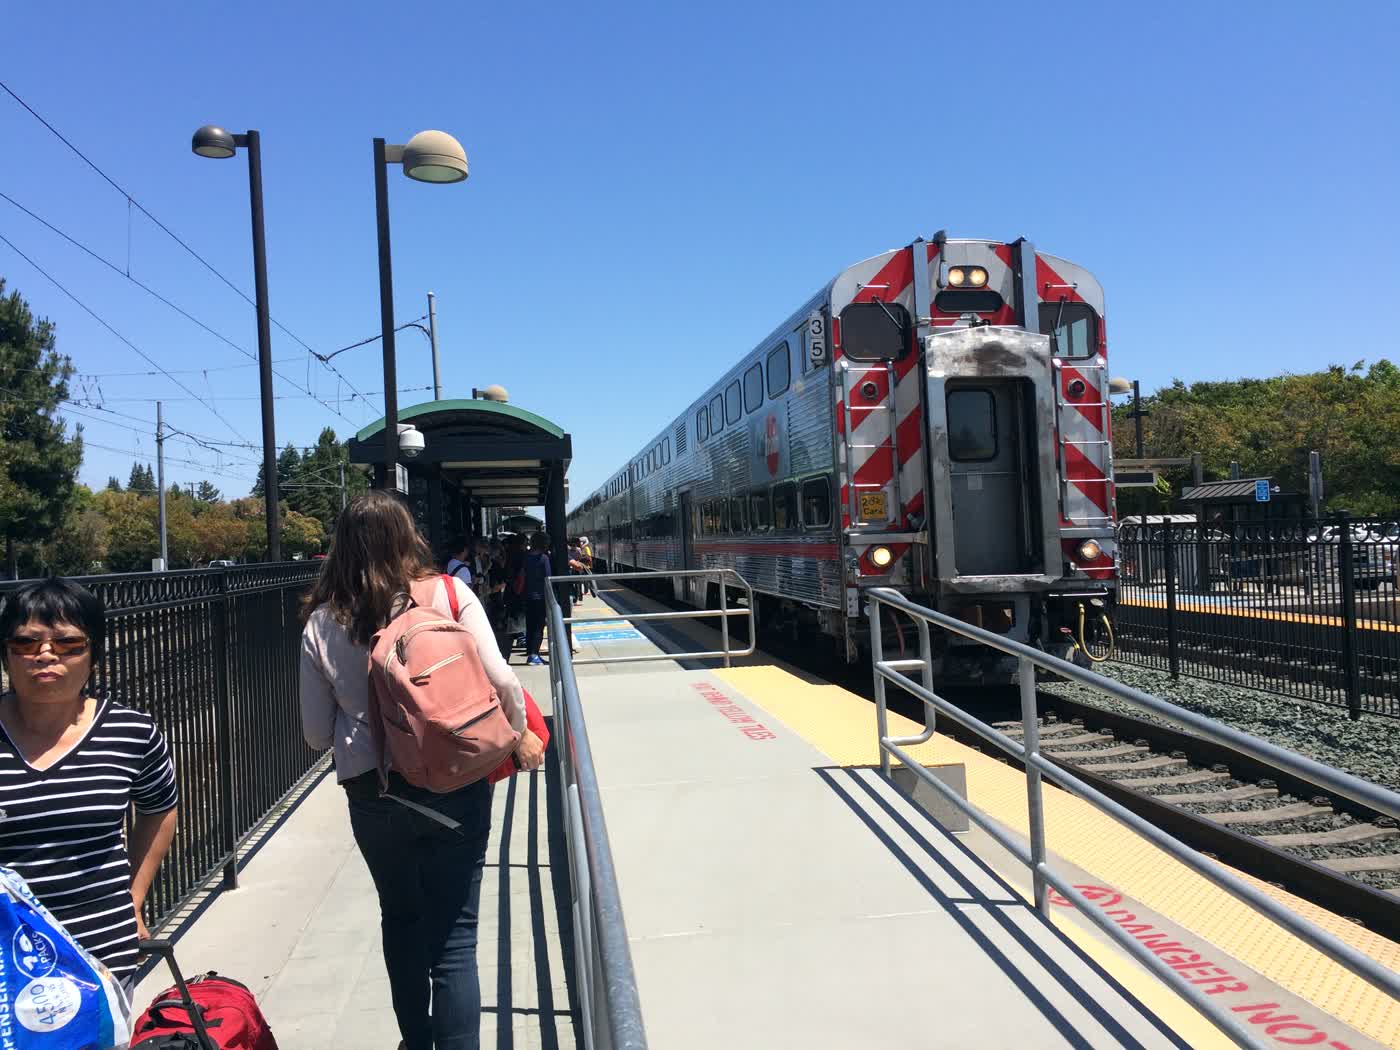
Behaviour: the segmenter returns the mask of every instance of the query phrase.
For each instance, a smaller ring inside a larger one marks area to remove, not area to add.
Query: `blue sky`
[[[574,435],[573,499],[580,499],[837,269],[921,235],[1027,238],[1094,271],[1106,287],[1112,371],[1145,384],[1297,371],[1399,353],[1392,328],[1368,318],[1369,305],[1392,306],[1400,283],[1397,225],[1400,6],[1375,1],[1340,17],[1306,4],[728,4],[691,5],[271,4],[20,6],[7,13],[3,80],[206,258],[251,294],[246,164],[194,158],[188,136],[206,121],[262,131],[272,316],[322,352],[379,331],[370,139],[442,127],[464,142],[473,172],[467,184],[434,188],[391,175],[396,311],[401,322],[424,313],[426,291],[437,292],[447,395],[501,382],[515,403],[559,422]],[[111,324],[215,406],[231,427],[164,377],[117,375],[150,367],[1,243],[0,274],[58,327],[59,346],[89,378],[76,387],[110,411],[152,420],[157,396],[175,427],[220,441],[259,440],[256,369],[241,356],[0,200],[0,231]],[[152,225],[9,97],[0,94],[0,189],[115,262],[248,350],[256,347],[253,309]],[[380,415],[275,328],[278,367],[277,438],[307,445],[327,423],[344,436]],[[138,420],[89,411],[83,480],[97,486],[155,450]],[[229,496],[246,494],[257,452],[169,445],[170,462],[167,476],[183,483],[209,476]],[[399,387],[431,384],[427,341],[410,329],[399,335]],[[335,359],[350,384],[366,394],[383,388],[378,346]],[[399,394],[401,407],[432,396],[420,388]],[[307,385],[350,421],[299,393]]]

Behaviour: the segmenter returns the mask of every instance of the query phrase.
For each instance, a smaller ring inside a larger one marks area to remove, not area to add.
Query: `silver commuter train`
[[[838,274],[714,383],[568,516],[571,535],[589,535],[597,562],[610,571],[731,567],[753,585],[760,624],[829,635],[853,662],[869,647],[863,588],[886,585],[964,620],[1068,657],[1086,657],[1085,623],[1105,623],[1115,588],[1114,506],[1103,294],[1097,280],[1075,264],[1038,252],[1026,241],[949,240],[943,233],[855,264]],[[940,649],[940,680],[1001,682],[1014,668],[988,649],[954,643]],[[674,598],[696,605],[717,605],[716,583],[672,581]]]

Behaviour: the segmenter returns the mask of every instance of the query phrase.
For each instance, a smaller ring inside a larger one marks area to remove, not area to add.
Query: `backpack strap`
[[[452,618],[455,621],[459,619],[459,605],[455,594],[454,577],[443,573],[443,579],[451,612]]]

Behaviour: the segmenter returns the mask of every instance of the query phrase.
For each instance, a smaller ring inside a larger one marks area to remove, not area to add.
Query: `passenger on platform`
[[[144,901],[176,831],[178,791],[167,743],[151,716],[94,691],[91,680],[105,642],[105,608],[100,598],[71,580],[52,578],[23,586],[6,597],[0,618],[9,690],[0,695],[0,862],[18,873],[70,934],[131,990],[137,965],[138,937],[149,936],[141,913]],[[124,821],[132,804],[136,812],[124,841]]]
[[[490,562],[487,569],[486,600],[487,613],[502,656],[508,660],[511,652],[512,642],[507,623],[506,597],[510,581],[504,546],[498,541],[492,541],[490,547]]]
[[[469,588],[473,587],[475,568],[475,539],[463,536],[454,539],[450,545],[453,555],[448,561],[444,570],[446,574],[462,580]]]
[[[580,548],[584,565],[588,574],[592,574],[594,570],[594,560],[590,542],[588,536],[580,536]],[[595,581],[590,580],[585,582],[585,592],[596,598],[597,592]]]
[[[531,536],[529,553],[524,560],[524,591],[526,622],[526,663],[532,665],[539,665],[545,662],[540,655],[545,626],[547,581],[552,572],[549,552],[550,540],[547,534],[538,531]]]
[[[384,958],[403,1050],[475,1050],[479,1047],[480,995],[476,956],[480,888],[491,817],[491,787],[485,779],[444,795],[413,787],[390,770],[390,793],[434,810],[462,825],[454,831],[380,793],[377,768],[380,757],[368,723],[369,681],[366,669],[371,638],[388,621],[413,582],[438,575],[411,515],[394,494],[377,489],[354,499],[339,517],[331,550],[305,603],[301,658],[301,712],[305,739],[314,749],[334,748],[335,775],[346,791],[353,835],[371,873],[380,901]],[[474,636],[483,666],[512,725],[522,733],[515,755],[523,769],[537,769],[544,754],[540,739],[526,727],[524,697],[519,681],[498,653],[481,604],[469,589],[454,579],[439,582],[432,605],[446,616],[451,614],[445,584],[455,587],[460,621]]]
[[[525,646],[526,626],[523,572],[527,552],[525,538],[521,533],[511,534],[506,543],[506,559],[507,585],[505,593],[505,609],[507,620],[507,630],[511,638],[512,646],[519,645],[523,650]]]
[[[567,556],[570,573],[576,576],[585,575],[587,570],[583,558],[580,540],[577,536],[569,539]],[[583,582],[571,584],[570,591],[571,599],[575,604],[582,600],[584,589]]]

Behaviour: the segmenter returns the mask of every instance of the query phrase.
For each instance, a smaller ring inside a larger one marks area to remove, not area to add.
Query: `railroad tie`
[[[1392,828],[1383,828],[1373,824],[1356,824],[1349,826],[1316,833],[1297,833],[1266,835],[1257,836],[1260,840],[1277,847],[1316,846],[1326,846],[1351,843],[1400,835],[1400,829]]]
[[[1210,792],[1177,792],[1150,796],[1158,801],[1176,804],[1193,803],[1216,803],[1261,797],[1278,796],[1278,788],[1268,788],[1250,785]]]
[[[1263,823],[1326,815],[1331,815],[1333,811],[1330,807],[1319,807],[1306,802],[1300,802],[1269,809],[1230,811],[1200,814],[1208,819],[1221,824],[1240,824]]]
[[[1318,864],[1331,870],[1343,873],[1372,872],[1400,872],[1400,854],[1348,857],[1318,860]]]

